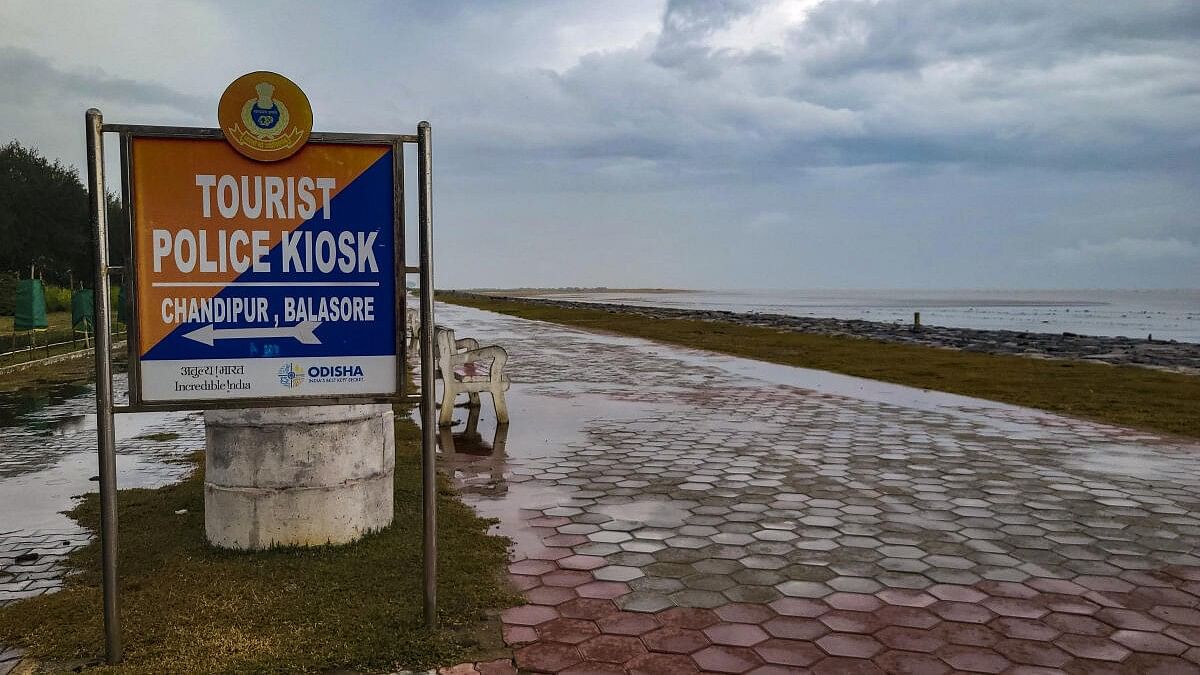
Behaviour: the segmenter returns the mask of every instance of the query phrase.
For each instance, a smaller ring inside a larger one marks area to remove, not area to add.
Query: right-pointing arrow
[[[216,340],[233,339],[293,338],[303,344],[321,344],[314,332],[321,322],[309,321],[304,321],[293,326],[285,327],[272,327],[216,329],[213,324],[207,324],[182,336],[212,347]]]

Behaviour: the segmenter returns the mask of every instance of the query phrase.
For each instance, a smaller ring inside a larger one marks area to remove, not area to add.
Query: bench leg
[[[454,402],[457,393],[453,387],[446,383],[444,389],[439,411],[438,426],[451,426],[453,422],[453,412]]]
[[[491,391],[498,424],[508,424],[509,418],[505,396],[503,389],[491,389]]]

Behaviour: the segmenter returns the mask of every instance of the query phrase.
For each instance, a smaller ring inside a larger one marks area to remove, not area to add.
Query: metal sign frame
[[[432,244],[431,128],[428,122],[419,122],[416,134],[312,133],[307,143],[390,146],[393,156],[394,327],[396,352],[396,391],[391,395],[356,394],[184,401],[143,401],[141,388],[137,262],[137,238],[134,234],[133,163],[132,142],[134,138],[167,138],[225,140],[222,130],[213,128],[104,124],[101,111],[93,108],[85,113],[85,127],[90,218],[93,230],[95,273],[95,355],[105,639],[107,662],[115,665],[122,657],[117,579],[117,519],[114,415],[122,413],[320,405],[420,403],[422,434],[422,490],[424,584],[424,616],[427,627],[436,627],[436,445],[433,330],[423,329],[419,333],[420,385],[417,394],[409,393],[405,367],[409,355],[405,332],[408,274],[419,274],[420,325],[434,327]],[[122,194],[130,245],[126,267],[110,266],[106,191],[104,173],[104,133],[119,134]],[[129,404],[115,406],[112,385],[111,278],[122,274],[131,306],[128,317]],[[405,252],[404,144],[417,145],[419,265],[406,266]]]

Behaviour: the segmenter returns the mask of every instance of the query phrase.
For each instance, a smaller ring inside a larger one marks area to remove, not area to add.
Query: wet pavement
[[[479,513],[501,519],[497,529],[516,541],[511,577],[530,603],[503,612],[504,635],[523,671],[583,673],[1005,672],[1200,673],[1200,457],[1200,445],[984,401],[600,335],[452,306],[439,306],[438,323],[509,350],[511,426],[497,429],[487,400],[479,421],[456,409],[457,426],[441,434],[445,465]]]
[[[76,503],[76,496],[98,490],[93,478],[97,471],[94,387],[84,385],[59,385],[32,394],[0,394],[0,605],[60,589],[65,571],[62,563],[67,554],[88,541],[91,535],[63,513]],[[192,467],[182,460],[204,445],[203,419],[196,413],[143,413],[116,417],[118,483],[121,488],[161,486],[181,479]],[[114,381],[115,396],[122,401],[126,392],[125,375],[118,375]],[[0,672],[4,671],[4,657],[0,654]]]

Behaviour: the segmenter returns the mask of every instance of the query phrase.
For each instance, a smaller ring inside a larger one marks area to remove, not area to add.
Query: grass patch
[[[1119,425],[1200,438],[1200,377],[1127,366],[985,354],[844,337],[807,334],[721,322],[680,319],[662,319],[596,309],[553,306],[451,293],[439,293],[438,300],[520,317],[645,338],[656,341],[793,366],[818,369],[911,386],[1016,404]]]
[[[385,671],[403,668],[423,669],[491,655],[501,648],[493,611],[522,602],[503,581],[508,540],[486,534],[488,523],[455,497],[442,477],[439,491],[440,631],[426,631],[422,620],[419,428],[405,415],[396,414],[395,522],[390,528],[343,547],[286,548],[253,554],[219,550],[205,544],[203,517],[203,457],[196,455],[197,471],[182,483],[154,490],[136,489],[120,491],[120,582],[126,661],[113,672],[291,672],[342,669]],[[79,571],[62,591],[0,608],[0,644],[25,646],[30,656],[54,665],[103,655],[99,543],[95,542],[74,552],[68,563]],[[99,497],[89,494],[70,515],[95,532],[99,529]]]

